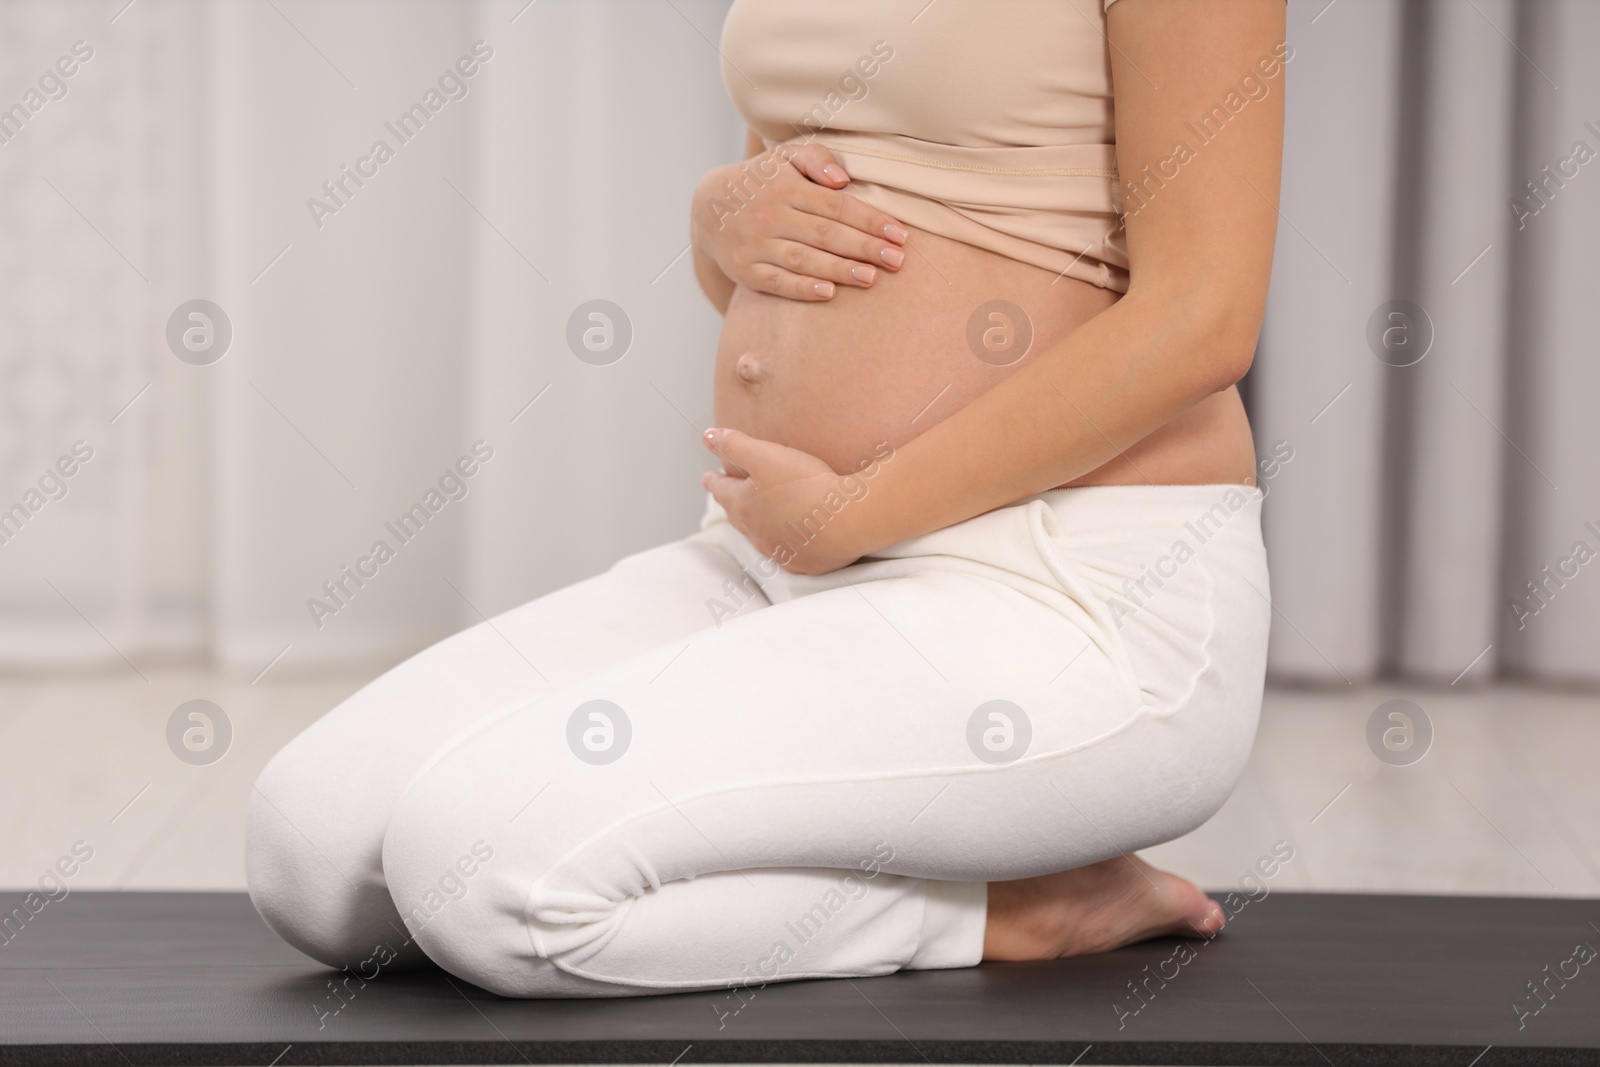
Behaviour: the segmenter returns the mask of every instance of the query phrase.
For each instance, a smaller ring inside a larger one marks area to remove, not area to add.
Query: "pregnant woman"
[[[1098,952],[1154,935],[1213,936],[1225,916],[1198,888],[1131,855],[1196,828],[1226,800],[1247,761],[1259,714],[1270,612],[1251,436],[1235,385],[1253,358],[1271,269],[1282,136],[1284,0],[737,0],[723,30],[724,81],[752,130],[749,159],[708,173],[691,208],[697,277],[726,320],[717,354],[708,507],[699,531],[457,634],[382,675],[289,744],[264,770],[250,799],[247,858],[251,897],[270,926],[307,954],[367,980],[384,967],[430,959],[456,976],[508,996],[618,996]]]

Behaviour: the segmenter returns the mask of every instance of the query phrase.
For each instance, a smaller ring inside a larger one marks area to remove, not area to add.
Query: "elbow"
[[[1206,360],[1205,396],[1232,388],[1241,380],[1253,364],[1259,330],[1247,332],[1222,332],[1216,335],[1209,348]]]
[[[1196,400],[1231,388],[1243,378],[1253,364],[1264,311],[1263,302],[1238,293],[1191,292],[1183,297],[1161,301],[1169,309],[1167,331],[1170,357],[1188,370]]]

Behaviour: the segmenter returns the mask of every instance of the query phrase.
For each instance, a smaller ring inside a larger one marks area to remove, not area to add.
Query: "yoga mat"
[[[0,1064],[158,1064],[734,1063],[1412,1065],[1600,1064],[1600,957],[1577,962],[1600,948],[1600,903],[1593,900],[1294,893],[1280,890],[1248,904],[1213,941],[1161,939],[1093,957],[856,979],[771,984],[763,988],[596,1001],[520,1001],[501,998],[433,969],[381,971],[364,983],[354,977],[335,995],[329,981],[345,977],[298,954],[265,928],[243,893],[72,892],[18,926],[14,918],[0,946]],[[22,893],[0,894],[8,908]]]

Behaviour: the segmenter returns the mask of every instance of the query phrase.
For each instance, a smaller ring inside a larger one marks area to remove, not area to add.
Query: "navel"
[[[739,378],[747,384],[752,386],[758,384],[766,378],[766,371],[760,359],[754,353],[745,353],[738,358],[735,365],[735,371]]]

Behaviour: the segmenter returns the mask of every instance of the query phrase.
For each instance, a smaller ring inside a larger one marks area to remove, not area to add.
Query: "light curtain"
[[[95,453],[0,551],[0,659],[9,666],[135,671],[179,660],[211,660],[245,674],[391,663],[452,631],[694,528],[718,319],[693,286],[685,206],[697,176],[740,151],[741,129],[721,84],[715,48],[726,0],[218,4],[24,1],[0,9],[0,51],[17,97],[79,39],[95,53],[0,151],[0,278],[0,507],[19,499],[80,439]],[[1507,674],[1595,680],[1600,567],[1572,563],[1577,542],[1600,548],[1595,440],[1594,237],[1600,230],[1600,166],[1565,165],[1580,140],[1600,151],[1599,74],[1586,51],[1600,36],[1600,7],[1587,0],[1291,0],[1285,181],[1272,298],[1248,392],[1260,452],[1293,451],[1271,480],[1267,516],[1276,616],[1271,664],[1276,678],[1346,685],[1389,673],[1464,685]],[[200,366],[174,357],[165,333],[178,305],[199,298],[224,308],[234,336],[223,358]],[[585,361],[567,340],[575,311],[599,299],[623,310],[632,340],[616,362]],[[1419,319],[1389,317],[1397,300],[1424,309],[1433,340],[1419,363],[1368,340],[1421,337]],[[1513,205],[1531,180],[1545,191],[1520,221]]]
[[[1277,678],[1344,684],[1389,674],[1463,685],[1505,674],[1587,682],[1599,678],[1600,567],[1581,562],[1600,551],[1600,500],[1594,413],[1599,381],[1592,311],[1600,275],[1594,256],[1600,228],[1600,166],[1576,162],[1600,151],[1600,80],[1590,46],[1600,38],[1600,7],[1585,0],[1440,0],[1407,4],[1373,0],[1289,4],[1292,43],[1282,215],[1269,310],[1248,391],[1259,448],[1286,441],[1295,456],[1272,483],[1266,514],[1276,613],[1270,664]]]

